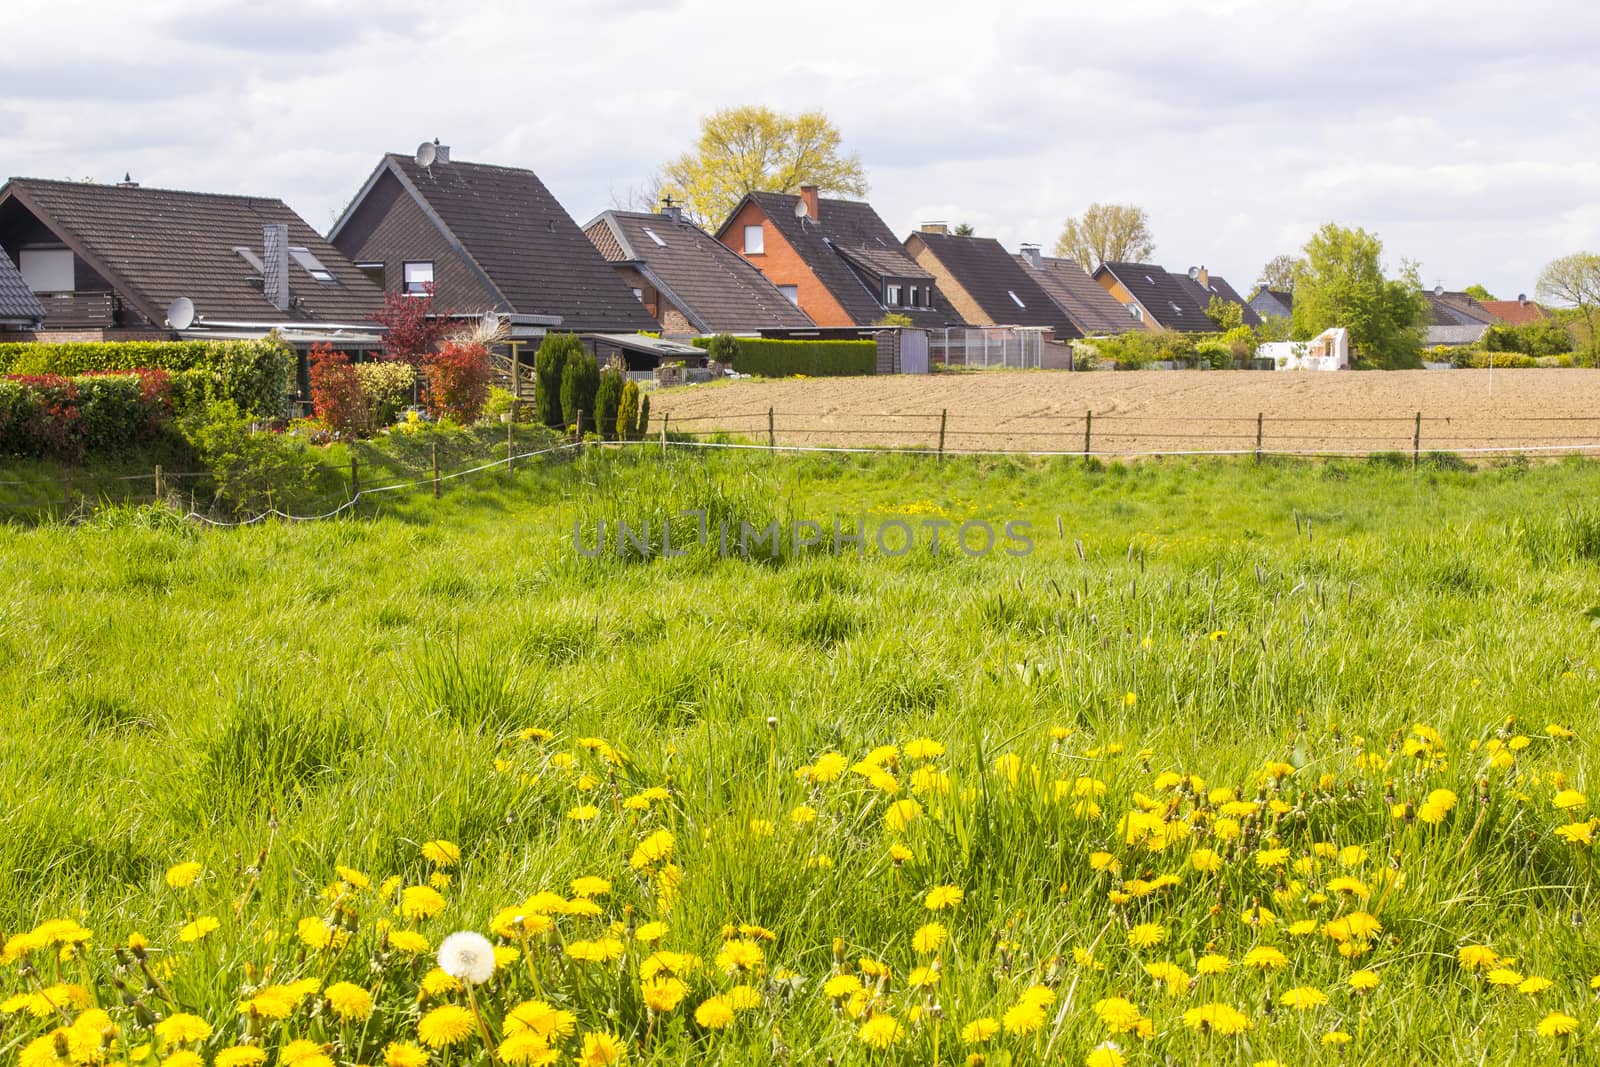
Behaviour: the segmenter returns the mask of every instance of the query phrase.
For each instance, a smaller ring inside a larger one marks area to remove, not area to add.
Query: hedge
[[[744,373],[774,378],[796,375],[813,377],[870,375],[876,372],[877,342],[865,340],[790,340],[735,338],[739,350],[733,361],[734,370]],[[693,343],[699,347],[709,348],[712,338],[696,338]]]
[[[0,379],[0,454],[33,458],[51,458],[74,462],[91,453],[104,454],[148,442],[160,435],[173,414],[171,378],[165,371],[147,370],[134,373],[93,374],[68,377],[57,375],[16,376]]]
[[[172,372],[174,401],[180,411],[220,400],[232,401],[241,411],[255,417],[278,418],[287,414],[286,399],[296,361],[293,350],[276,337],[258,340],[220,341],[52,343],[33,342],[0,344],[0,374],[33,376],[50,375],[69,377],[98,372],[127,372],[148,368]]]

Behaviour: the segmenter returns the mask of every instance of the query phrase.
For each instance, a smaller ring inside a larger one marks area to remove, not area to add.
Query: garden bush
[[[1230,369],[1234,364],[1235,353],[1231,345],[1222,341],[1205,341],[1195,345],[1195,357],[1198,362],[1206,365],[1213,369]]]
[[[170,421],[172,408],[170,376],[161,370],[134,373],[14,376],[0,380],[0,455],[78,462],[90,454],[103,454],[153,441]]]
[[[557,427],[565,425],[563,415],[562,387],[567,360],[583,352],[581,342],[574,334],[547,335],[535,355],[536,409],[539,420],[548,426]]]
[[[367,403],[370,427],[377,429],[394,424],[404,409],[413,402],[418,379],[415,371],[408,363],[392,360],[381,360],[356,364],[354,370]]]
[[[633,440],[641,436],[642,428],[640,421],[640,390],[636,382],[629,380],[623,386],[617,415],[616,426],[617,437],[622,440]]]
[[[1566,327],[1555,319],[1546,319],[1518,325],[1495,325],[1488,328],[1483,339],[1483,347],[1490,352],[1512,352],[1535,356],[1558,356],[1572,351],[1573,341]]]
[[[293,350],[274,335],[257,341],[44,343],[38,342],[0,344],[0,373],[30,376],[51,375],[70,377],[91,373],[158,369],[171,373],[174,404],[181,410],[203,407],[216,400],[227,400],[256,417],[279,418],[286,414],[286,399],[296,359]]]
[[[624,381],[624,373],[614,368],[607,368],[600,376],[595,396],[595,429],[607,438],[618,435],[618,413]]]
[[[482,344],[453,342],[444,343],[440,350],[427,358],[426,369],[428,386],[427,397],[429,411],[437,418],[447,417],[467,426],[479,418],[488,399],[492,374],[489,351]]]
[[[585,430],[595,429],[594,408],[600,377],[596,357],[580,349],[566,358],[561,381],[561,407],[565,425],[572,426],[577,424],[580,412],[583,417],[582,425]]]
[[[355,370],[347,354],[326,343],[320,343],[313,346],[308,356],[311,392],[315,414],[336,435],[348,439],[363,433],[369,426],[368,404]]]
[[[184,418],[183,431],[212,475],[215,505],[235,513],[253,512],[275,507],[285,509],[313,497],[319,473],[316,456],[304,441],[287,434],[258,430],[250,416],[229,401],[216,401]]]
[[[800,375],[811,377],[872,375],[876,370],[877,347],[874,341],[846,340],[837,341],[781,340],[758,338],[735,338],[720,336],[696,339],[695,344],[707,349],[709,358],[730,363],[738,372],[765,377],[782,377]],[[734,342],[735,350],[729,360],[723,357],[726,347],[723,337]]]

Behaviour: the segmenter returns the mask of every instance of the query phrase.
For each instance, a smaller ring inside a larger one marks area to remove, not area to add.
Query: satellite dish
[[[190,298],[180,296],[171,302],[166,312],[167,323],[173,329],[179,331],[186,330],[192,326],[196,315],[195,305]]]
[[[1442,297],[1445,291],[1444,287],[1441,285],[1436,285],[1433,292],[1436,297]]]
[[[437,149],[435,145],[427,141],[418,146],[415,155],[415,161],[418,166],[424,168],[429,168],[437,160]]]
[[[809,217],[809,210],[806,202],[803,198],[796,201],[794,211],[795,217],[802,220]]]

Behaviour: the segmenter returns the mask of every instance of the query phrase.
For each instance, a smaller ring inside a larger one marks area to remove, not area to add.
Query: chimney
[[[263,228],[263,292],[269,302],[280,311],[288,311],[290,304],[288,265],[289,256],[288,245],[288,228],[286,224],[265,224]]]
[[[801,185],[799,195],[801,200],[806,205],[808,216],[813,222],[819,220],[820,216],[818,189],[816,185]]]
[[[1203,288],[1209,289],[1209,272],[1203,264],[1195,269],[1192,275],[1199,285]]]
[[[948,235],[949,231],[948,223],[941,221],[929,221],[921,224],[920,228],[920,232],[937,235]]]
[[[131,172],[125,172],[124,179],[115,186],[121,188],[128,188],[130,189],[139,188],[139,183],[131,179]]]
[[[440,164],[445,164],[450,162],[450,146],[441,144],[436,137],[434,143],[436,155],[435,159],[435,163]]]
[[[1042,270],[1042,259],[1041,246],[1037,244],[1022,244],[1020,248],[1020,253],[1030,266],[1037,270]]]
[[[681,205],[675,202],[669,193],[664,198],[659,214],[673,222],[680,223],[684,220]]]

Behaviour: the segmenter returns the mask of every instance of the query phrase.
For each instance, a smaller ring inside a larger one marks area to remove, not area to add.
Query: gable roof
[[[1273,290],[1262,288],[1253,295],[1249,303],[1251,308],[1264,319],[1269,316],[1286,317],[1292,315],[1293,303],[1293,293],[1289,290]]]
[[[30,212],[117,290],[118,294],[153,324],[164,324],[167,306],[179,296],[191,298],[202,318],[267,324],[302,322],[361,324],[383,307],[380,289],[279,199],[14,177],[0,191],[0,209],[14,202]],[[291,248],[304,248],[335,279],[331,285],[318,281],[291,255],[289,269],[291,308],[281,312],[264,296],[258,269],[234,249],[242,246],[260,257],[265,224],[286,224]]]
[[[1041,289],[1066,313],[1082,335],[1091,336],[1121,333],[1143,328],[1120,302],[1113,297],[1072,259],[1039,256],[1037,266],[1025,255],[1017,255],[1014,260],[1036,280]]]
[[[1504,323],[1512,325],[1520,325],[1543,320],[1549,317],[1542,306],[1532,301],[1522,300],[1506,300],[1502,301],[1480,301],[1480,307]]]
[[[1052,299],[1033,274],[1020,265],[996,239],[917,231],[906,242],[920,241],[991,321],[997,324],[1052,328],[1057,338],[1068,339],[1081,336],[1082,332],[1065,310]]]
[[[451,160],[423,168],[411,156],[389,153],[331,231],[333,241],[383,172],[392,172],[492,293],[498,294],[509,312],[561,316],[562,331],[649,330],[657,325],[534,172],[530,170]]]
[[[1198,279],[1185,274],[1175,275],[1181,284],[1187,285],[1193,295],[1196,303],[1203,313],[1209,308],[1211,296],[1217,296],[1224,300],[1238,305],[1241,309],[1241,320],[1243,325],[1255,327],[1261,324],[1261,317],[1233,288],[1222,276],[1215,274],[1208,274],[1206,285],[1202,285]]]
[[[756,331],[762,329],[807,328],[815,324],[749,261],[698,227],[663,214],[606,210],[583,228],[592,243],[608,262],[633,264],[669,300],[682,311],[695,329],[703,333]]]
[[[1179,278],[1157,265],[1125,262],[1105,262],[1094,272],[1097,279],[1103,271],[1108,273],[1134,297],[1157,326],[1182,332],[1211,332],[1216,327],[1206,315],[1204,307],[1197,302],[1199,289],[1197,285],[1192,288],[1181,283]]]
[[[17,268],[4,252],[0,249],[0,324],[36,325],[45,318],[44,310]]]
[[[1442,326],[1495,324],[1500,320],[1476,300],[1463,292],[1447,292],[1438,293],[1425,289],[1423,295],[1429,306],[1429,325]]]
[[[898,239],[867,202],[819,198],[817,218],[798,219],[793,211],[800,196],[760,191],[749,193],[716,234],[720,239],[746,202],[754,202],[856,324],[868,326],[890,312],[907,315],[918,327],[935,328],[962,321],[938,299],[934,308],[885,308],[877,292],[868,286],[863,276],[894,277],[926,282],[933,279],[905,253]]]

